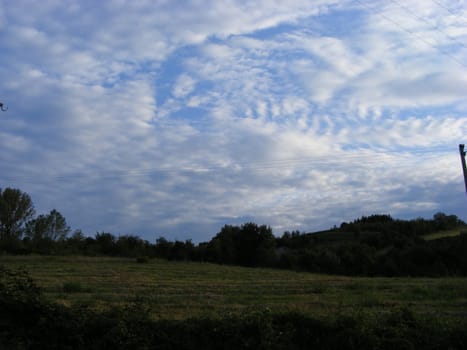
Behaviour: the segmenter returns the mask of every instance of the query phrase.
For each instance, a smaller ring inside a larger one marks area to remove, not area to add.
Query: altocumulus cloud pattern
[[[271,225],[277,234],[285,230],[319,230],[362,215],[385,213],[404,218],[432,215],[439,210],[467,219],[463,179],[457,146],[467,141],[467,4],[455,0],[255,1],[40,1],[0,2],[0,99],[10,109],[0,115],[0,187],[16,187],[30,194],[39,213],[58,208],[70,225],[92,235],[95,231],[136,234],[151,240],[160,235],[180,239],[207,240],[225,224],[237,224],[249,221]]]

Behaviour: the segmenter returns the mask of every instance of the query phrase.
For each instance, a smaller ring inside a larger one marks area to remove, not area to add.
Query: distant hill
[[[459,236],[462,232],[467,231],[467,224],[460,220],[454,215],[449,216],[439,213],[434,216],[438,219],[428,220],[420,218],[412,220],[397,220],[388,215],[374,215],[361,218],[349,223],[342,223],[339,228],[335,227],[332,229],[302,234],[295,232],[291,233],[285,232],[285,239],[300,235],[299,241],[317,244],[326,244],[350,242],[366,242],[370,241],[376,237],[389,233],[394,235],[411,236],[416,236],[428,241],[441,238]]]
[[[446,215],[442,213],[437,213],[429,220],[419,218],[412,220],[402,220],[394,219],[388,215],[374,215],[361,218],[326,231],[311,233],[286,232],[277,242],[280,250],[280,266],[287,268],[301,269],[309,271],[355,275],[369,275],[398,276],[414,275],[420,276],[467,275],[467,234],[462,233],[467,230],[466,224],[454,215]]]

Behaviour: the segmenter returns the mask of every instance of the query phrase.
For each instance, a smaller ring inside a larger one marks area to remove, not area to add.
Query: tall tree
[[[266,266],[272,263],[274,259],[275,243],[275,239],[270,227],[263,225],[259,226],[254,223],[247,223],[242,225],[238,234],[235,238],[235,242],[237,253],[237,261],[240,265],[249,266]]]
[[[58,210],[53,209],[48,215],[48,221],[49,225],[47,234],[50,239],[55,240],[61,240],[66,238],[69,233],[71,229],[67,224],[65,219]]]
[[[30,196],[26,193],[24,193],[18,189],[7,188],[2,191],[0,188],[0,240],[8,240],[21,238],[24,228],[25,223],[33,217],[35,213],[34,207]]]
[[[65,218],[57,210],[53,209],[48,215],[39,215],[37,218],[30,221],[26,224],[26,236],[30,238],[33,242],[37,242],[44,239],[48,239],[52,241],[64,240],[70,231],[70,229],[66,222]]]

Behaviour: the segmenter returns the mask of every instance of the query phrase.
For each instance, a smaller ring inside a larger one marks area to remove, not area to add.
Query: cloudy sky
[[[398,218],[430,217],[439,210],[467,220],[467,202],[458,147],[467,140],[467,0],[275,0],[239,1],[231,0],[141,1],[5,0],[0,1],[0,98],[10,109],[0,114],[0,188],[16,187],[31,195],[38,214],[57,208],[66,218],[70,226],[92,236],[96,231],[138,235],[153,242],[156,238],[208,240],[225,224],[239,224],[250,221],[270,225],[278,236],[286,230],[316,231],[369,214],[386,213]]]

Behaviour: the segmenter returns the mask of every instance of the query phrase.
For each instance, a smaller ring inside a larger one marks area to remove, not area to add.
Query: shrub
[[[34,303],[38,302],[41,293],[40,289],[25,270],[20,270],[14,271],[6,268],[0,265],[0,301],[3,303],[11,303],[15,304],[20,303]]]

